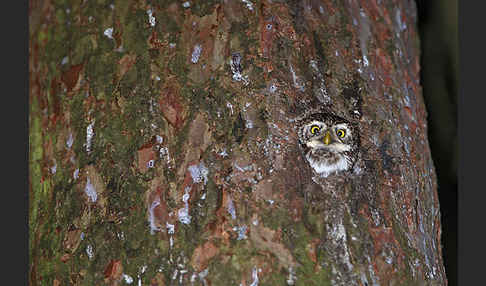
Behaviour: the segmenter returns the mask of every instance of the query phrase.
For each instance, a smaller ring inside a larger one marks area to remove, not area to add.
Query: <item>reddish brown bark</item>
[[[167,285],[430,285],[447,285],[441,256],[439,207],[435,174],[427,139],[426,113],[419,83],[419,50],[415,9],[413,1],[254,1],[128,2],[81,1],[74,3],[59,1],[31,1],[30,82],[30,156],[30,284],[86,285],[135,283]],[[300,152],[295,118],[321,106],[356,123],[361,133],[360,159],[353,171],[317,179]]]

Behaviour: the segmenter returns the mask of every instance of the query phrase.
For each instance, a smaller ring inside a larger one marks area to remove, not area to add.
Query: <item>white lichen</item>
[[[292,77],[293,83],[295,88],[299,89],[300,91],[304,91],[305,89],[305,84],[299,79],[294,70],[292,65],[290,63],[290,70]]]
[[[109,28],[108,28],[104,31],[104,35],[109,38],[112,39],[113,39],[113,28],[111,27]]]
[[[371,216],[373,221],[375,225],[375,226],[379,226],[381,223],[381,217],[377,210],[373,208],[371,210]]]
[[[93,126],[94,128],[94,122],[93,122],[87,126],[86,133],[86,140],[85,147],[86,145],[86,150],[89,154],[91,151],[91,149],[92,139],[94,135]]]
[[[277,86],[273,83],[272,83],[269,88],[270,93],[273,93],[277,91]]]
[[[230,196],[228,194],[227,206],[227,210],[228,212],[231,216],[233,220],[236,219],[236,210],[235,210],[233,202]]]
[[[168,148],[166,147],[162,147],[161,149],[160,147],[159,154],[160,158],[165,158],[163,157],[168,156]]]
[[[166,221],[166,226],[167,232],[170,236],[169,240],[170,246],[171,249],[173,246],[173,237],[172,237],[175,232],[175,225],[171,224],[167,222]],[[171,216],[172,212],[168,215]]]
[[[183,275],[187,273],[188,271],[186,269],[182,269],[181,271],[180,269],[179,284],[180,285],[182,285],[183,281]]]
[[[368,59],[366,55],[363,55],[363,64],[365,67],[369,66],[369,62]]]
[[[154,166],[154,160],[149,160],[147,163],[147,168],[153,168]]]
[[[87,179],[86,185],[84,190],[86,194],[91,202],[96,202],[97,198],[97,193],[94,187],[91,183],[90,180],[89,176]]]
[[[208,273],[208,268],[207,268],[202,271],[198,273],[198,278],[199,276],[200,281],[204,283],[205,286],[207,282],[206,282],[205,278],[207,277]]]
[[[395,16],[395,18],[398,29],[400,32],[406,29],[407,27],[406,22],[402,22],[401,11],[400,9],[397,9]],[[397,34],[398,35],[399,35],[398,31]]]
[[[72,147],[74,139],[73,140],[73,136],[72,133],[70,133],[66,142],[66,146],[70,149]]]
[[[309,63],[310,67],[312,68],[314,79],[319,82],[318,88],[316,88],[317,95],[319,100],[325,104],[329,104],[331,101],[330,97],[329,97],[325,83],[324,78],[318,67],[317,62],[316,60],[310,60]]]
[[[248,129],[250,129],[254,127],[253,122],[251,120],[247,119],[245,123],[245,127]]]
[[[290,266],[289,269],[289,275],[286,281],[287,283],[287,285],[295,285],[296,279],[297,279],[295,271],[293,268],[293,267]]]
[[[124,280],[125,280],[125,283],[129,284],[133,283],[133,278],[130,276],[126,274],[124,274],[122,275]]]
[[[343,264],[347,266],[349,271],[353,270],[353,266],[350,261],[350,257],[348,248],[347,243],[347,239],[346,230],[342,222],[338,222],[340,223],[335,224],[331,227],[328,227],[328,230],[329,236],[332,240],[335,245],[338,246],[343,249],[342,253],[339,254],[341,260]]]
[[[123,241],[124,239],[125,241],[125,234],[122,230],[121,232],[117,233],[117,237],[118,239]]]
[[[161,229],[155,223],[155,219],[154,210],[159,204],[160,206],[160,198],[157,196],[155,200],[152,203],[149,209],[149,216],[150,232],[152,234],[154,234],[155,231],[160,231]]]
[[[147,271],[148,266],[147,265],[143,265],[139,270],[141,274],[145,273],[146,269]]]
[[[196,63],[198,62],[202,51],[202,46],[200,44],[196,44],[192,53],[191,58],[191,62],[195,64]]]
[[[176,269],[174,270],[176,271],[174,271],[172,276],[171,279],[174,280],[177,278],[178,272],[180,270]]]
[[[247,239],[246,233],[247,229],[247,226],[245,225],[241,226],[235,227],[233,229],[238,235],[237,240],[242,240]]]
[[[230,109],[231,114],[232,116],[234,112],[233,109],[233,105],[231,103],[227,102],[226,106]]]
[[[232,78],[236,81],[243,81],[244,85],[248,85],[249,81],[248,80],[248,76],[243,76],[242,73],[241,61],[242,59],[240,52],[236,52],[232,54],[230,61],[230,65],[231,71],[233,75]]]
[[[188,169],[191,175],[192,179],[194,183],[199,183],[203,182],[205,184],[207,183],[208,177],[209,172],[206,166],[205,166],[202,162],[197,165],[192,165],[188,167]]]
[[[56,174],[57,170],[57,165],[55,162],[54,165],[50,168],[51,174]]]
[[[86,248],[86,252],[88,256],[89,260],[90,260],[94,257],[94,253],[93,248],[89,243]]]
[[[241,172],[253,171],[253,165],[249,164],[251,165],[243,166],[243,167],[238,165],[235,161],[233,165],[235,169]]]
[[[138,286],[142,286],[142,277],[141,279],[142,274],[146,271],[147,267],[147,265],[145,265],[139,268],[139,273],[137,277],[138,277]]]
[[[369,283],[365,273],[361,273],[360,278],[363,286],[364,285],[369,285]]]
[[[368,271],[370,275],[371,281],[371,285],[374,286],[380,286],[379,281],[378,283],[378,278],[375,273],[373,266],[372,262],[371,264],[371,260],[368,255],[367,259],[368,261]],[[370,285],[369,283],[368,285]]]
[[[178,210],[178,218],[181,223],[186,224],[190,224],[191,220],[191,216],[189,214],[189,208],[188,201],[190,197],[189,192],[190,188],[188,186],[185,190],[185,194],[183,196],[182,200],[184,203],[184,207]]]
[[[166,223],[166,227],[169,235],[170,234],[174,234],[175,232],[175,225],[171,224],[167,222]]]
[[[223,150],[217,154],[223,157],[227,157],[228,155],[228,154],[225,148],[223,148]]]
[[[252,271],[252,278],[253,280],[251,284],[249,285],[252,286],[258,286],[259,280],[258,276],[258,272],[261,272],[261,269],[257,269],[255,266]]]
[[[150,26],[154,27],[156,23],[156,20],[151,9],[147,10],[147,13],[149,17],[149,22]]]
[[[247,8],[251,11],[253,11],[253,3],[251,1],[247,0],[242,0],[243,3],[245,3]]]

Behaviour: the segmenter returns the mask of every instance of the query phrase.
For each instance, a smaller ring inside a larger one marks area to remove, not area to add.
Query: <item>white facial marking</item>
[[[347,170],[349,167],[348,161],[343,157],[339,157],[341,158],[335,163],[331,164],[325,163],[321,161],[319,162],[314,160],[311,156],[307,155],[306,157],[310,164],[316,172],[322,176],[322,177],[326,177],[332,173],[337,172],[343,170]]]
[[[342,129],[346,131],[346,137],[350,135],[351,133],[350,129],[349,129],[347,124],[343,123],[338,124],[334,125],[335,129],[335,130]]]
[[[307,147],[314,148],[321,147],[325,144],[321,144],[319,141],[315,140],[310,140],[312,141],[307,141],[306,143]]]
[[[334,150],[336,152],[341,152],[350,151],[352,147],[346,144],[340,143],[335,142],[337,143],[332,143],[329,147],[330,150]]]
[[[307,142],[306,143],[307,147],[314,148],[320,148],[328,150],[332,152],[342,152],[349,151],[351,150],[351,146],[342,143],[336,142],[329,144],[331,145],[326,145],[321,141],[323,140],[311,140]]]

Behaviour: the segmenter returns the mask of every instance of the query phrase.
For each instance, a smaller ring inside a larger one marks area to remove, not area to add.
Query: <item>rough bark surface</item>
[[[31,0],[29,12],[30,30],[30,100],[29,279],[31,285],[121,285],[133,283],[153,285],[447,285],[441,256],[439,207],[435,174],[427,139],[426,113],[419,83],[419,49],[414,2],[406,0],[294,1],[99,1]],[[361,135],[360,159],[354,171],[317,179],[298,148],[295,119],[309,110],[323,106],[358,123]]]

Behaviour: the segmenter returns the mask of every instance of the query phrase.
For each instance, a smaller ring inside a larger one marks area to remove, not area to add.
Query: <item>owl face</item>
[[[299,138],[302,149],[306,159],[316,172],[324,177],[337,172],[351,169],[356,161],[359,141],[359,137],[357,129],[348,121],[338,116],[327,113],[317,113],[309,116],[308,118],[304,119],[299,131]]]

